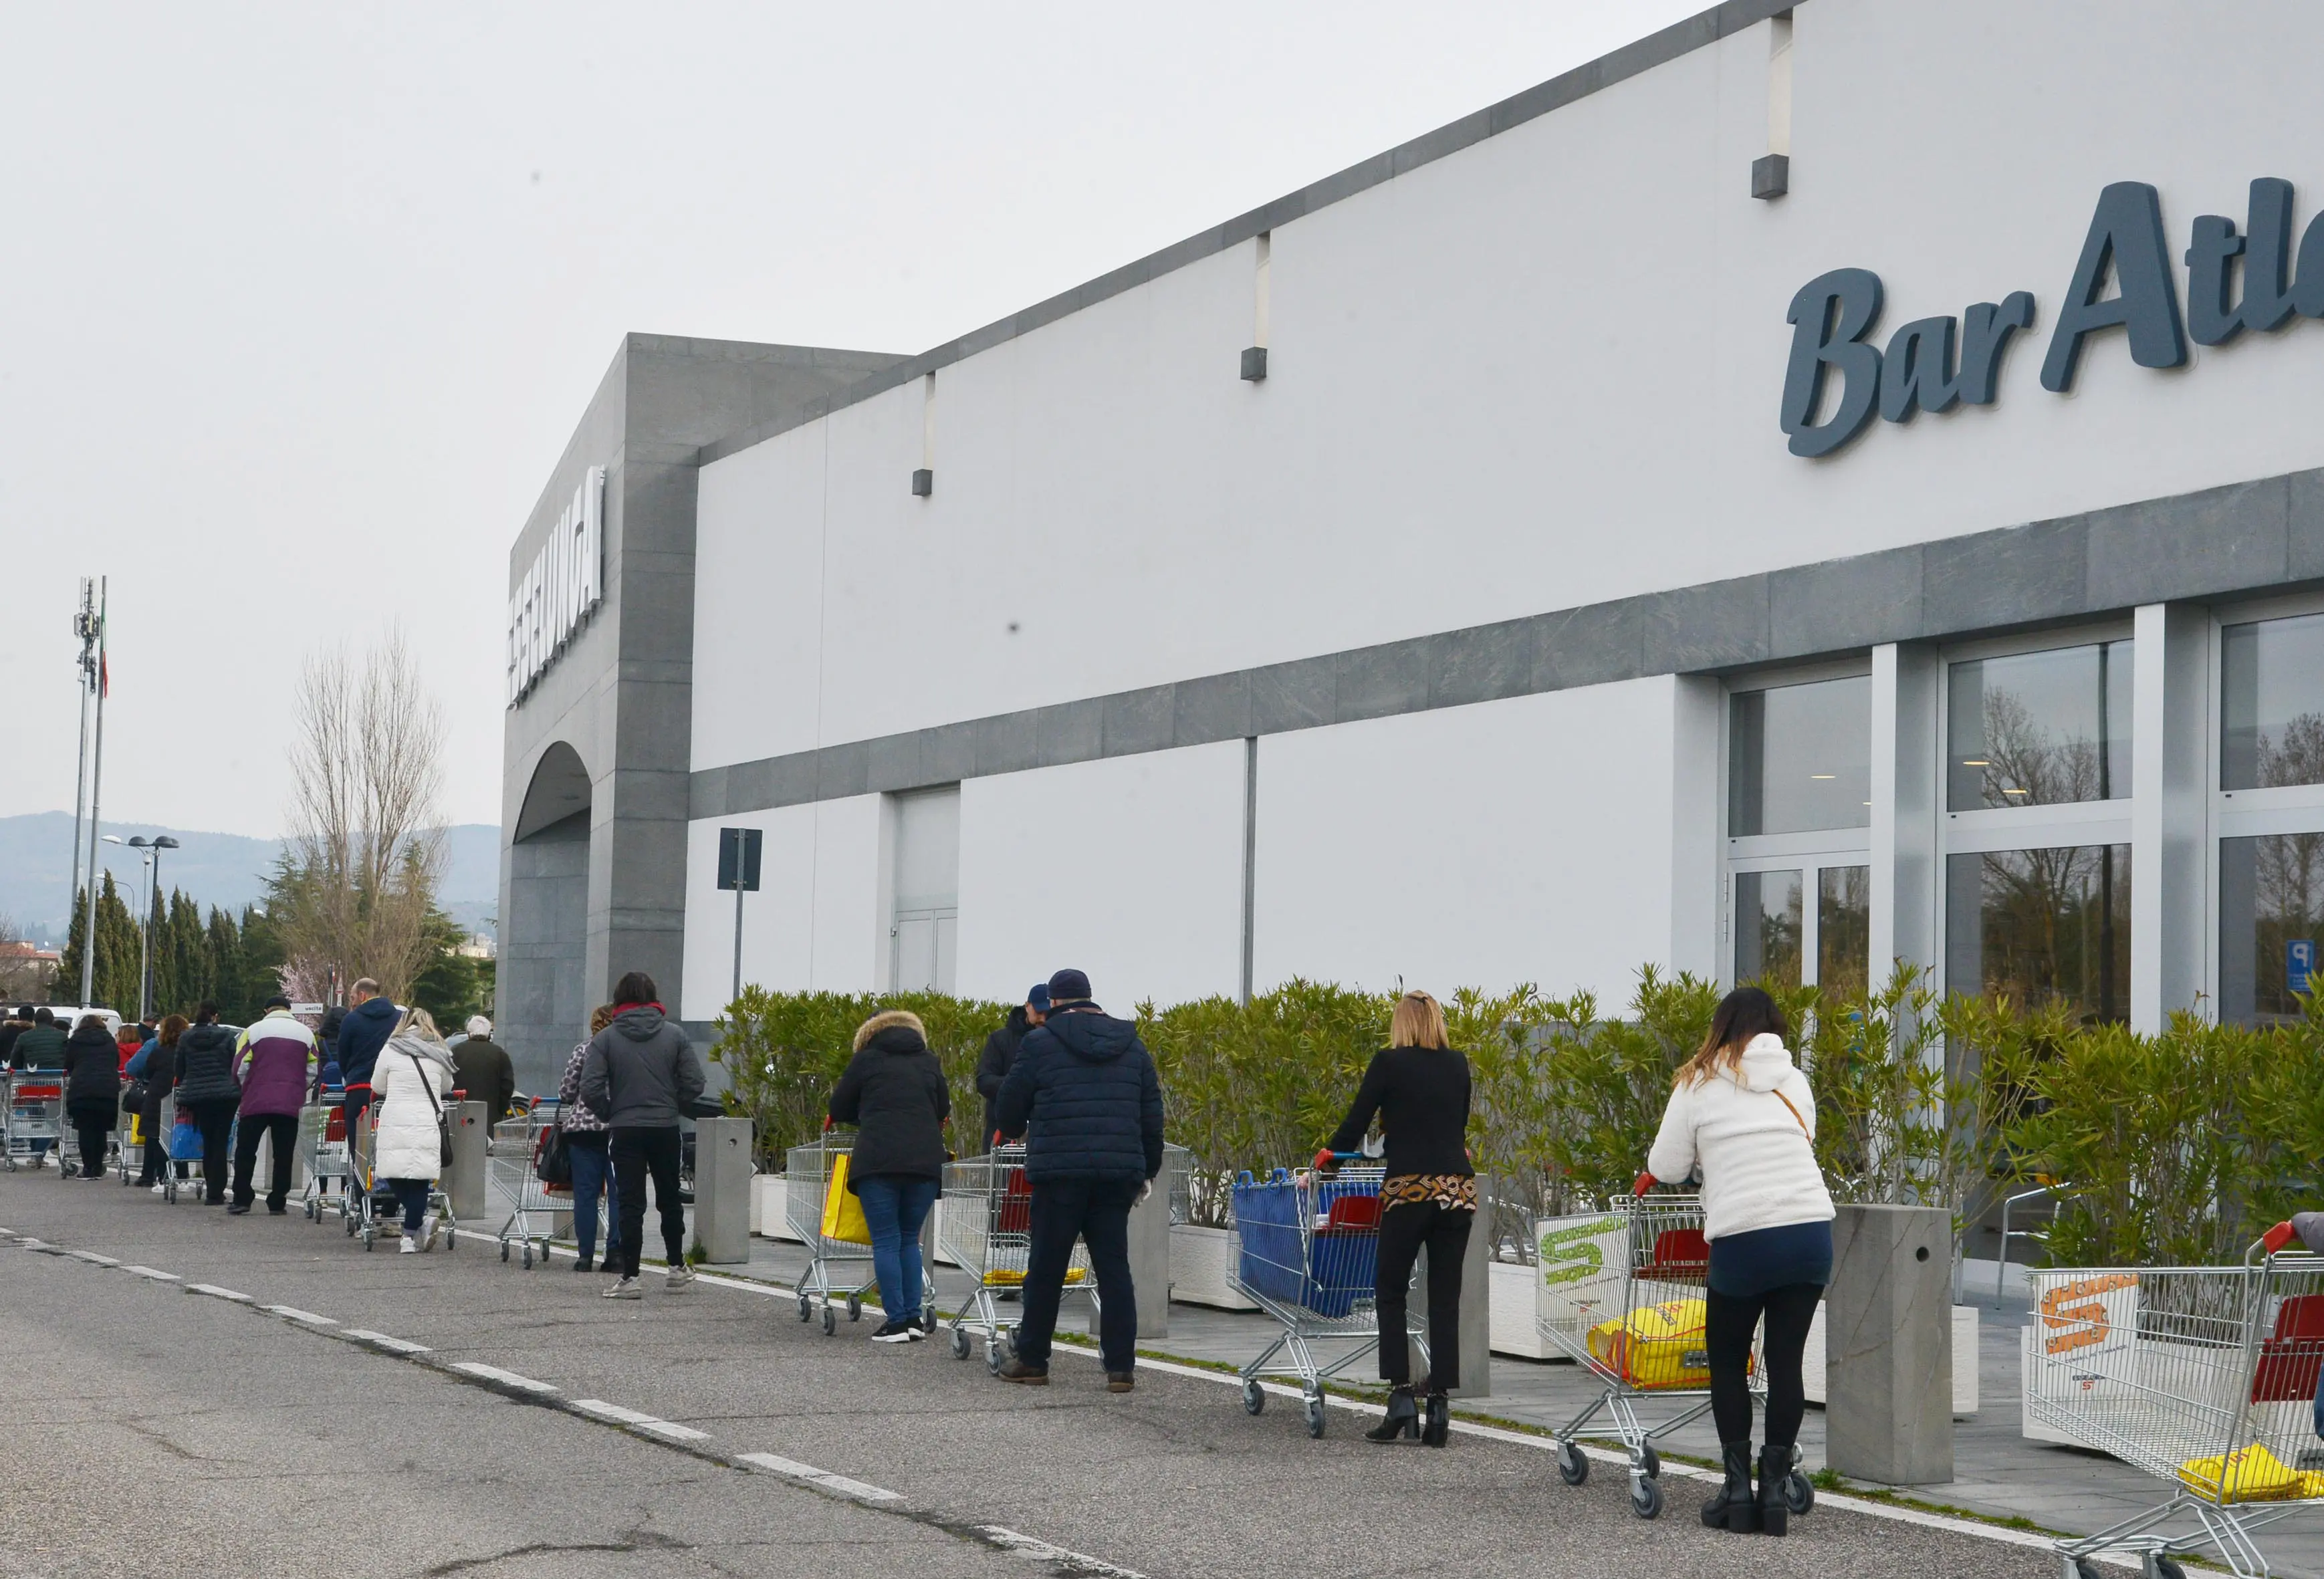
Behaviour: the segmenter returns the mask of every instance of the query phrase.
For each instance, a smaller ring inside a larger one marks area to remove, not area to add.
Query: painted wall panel
[[[1640,964],[1668,961],[1671,944],[1672,680],[1657,678],[1271,736],[1259,745],[1255,972],[1261,988],[1297,975],[1387,991],[1401,981],[1443,995],[1463,984],[1499,990],[1530,980],[1553,995],[1591,986],[1611,1005],[1626,1002]]]
[[[696,632],[692,696],[692,762],[696,767],[812,748],[817,743],[824,528],[825,431],[819,425],[782,435],[702,472],[697,511]]]
[[[1031,983],[1068,965],[1089,973],[1099,1002],[1124,1015],[1142,997],[1166,1002],[1236,991],[1239,986],[1242,854],[1243,745],[1240,741],[968,780],[962,788],[959,991],[970,995],[1017,1002]]]
[[[685,1020],[708,1020],[728,1002],[733,974],[734,895],[715,888],[719,827],[754,826],[764,830],[761,889],[743,899],[743,982],[781,991],[871,991],[879,916],[879,796],[860,797],[692,822],[687,839]]]

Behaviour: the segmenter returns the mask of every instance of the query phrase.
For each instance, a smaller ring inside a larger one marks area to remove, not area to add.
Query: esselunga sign
[[[506,706],[515,706],[603,601],[603,582],[604,466],[591,466],[508,601]]]
[[[2245,330],[2277,332],[2297,317],[2324,318],[2324,213],[2311,219],[2300,241],[2296,273],[2292,267],[2292,187],[2283,180],[2264,178],[2251,182],[2245,229],[2225,216],[2196,217],[2181,260],[2188,276],[2184,318],[2155,187],[2141,182],[2116,182],[2103,189],[2043,356],[2040,383],[2053,393],[2070,391],[2087,337],[2119,328],[2135,365],[2160,369],[2184,365],[2188,337],[2203,346],[2223,345]],[[1965,404],[1993,403],[2003,360],[2014,336],[2036,321],[2036,299],[2025,290],[1969,306],[1959,316],[1919,319],[1895,328],[1882,349],[1868,339],[1883,309],[1883,282],[1869,270],[1843,267],[1812,279],[1792,300],[1787,320],[1795,327],[1781,398],[1780,424],[1793,454],[1811,457],[1831,454],[1858,435],[1876,414],[1891,423]],[[1841,387],[1828,416],[1819,422],[1829,373],[1838,373]]]

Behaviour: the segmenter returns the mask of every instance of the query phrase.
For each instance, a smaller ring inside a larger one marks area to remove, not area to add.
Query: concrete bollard
[[[1169,1171],[1167,1165],[1163,1175],[1155,1181],[1152,1194],[1130,1211],[1128,1227],[1129,1254],[1137,1295],[1139,1338],[1165,1337],[1168,1332],[1170,1226]]]
[[[1836,1264],[1827,1296],[1827,1462],[1849,1477],[1893,1485],[1947,1483],[1954,1478],[1951,1399],[1950,1219],[1942,1209],[1882,1205],[1841,1205],[1833,1225]]]
[[[489,1194],[489,1151],[491,1134],[487,1103],[470,1101],[447,1104],[452,1129],[453,1159],[444,1171],[443,1183],[455,1219],[479,1220],[491,1215]]]
[[[746,1263],[750,1254],[750,1187],[753,1126],[748,1118],[704,1118],[695,1122],[696,1145],[694,1221],[695,1235],[710,1264]]]

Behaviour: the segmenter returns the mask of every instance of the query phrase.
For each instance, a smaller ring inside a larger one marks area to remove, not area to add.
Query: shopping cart
[[[0,1159],[9,1172],[23,1165],[41,1168],[52,1154],[60,1168],[63,1168],[64,1079],[61,1070],[19,1070],[7,1077],[5,1113],[5,1149]]]
[[[377,1123],[383,1104],[376,1101],[365,1107],[355,1126],[356,1132],[351,1142],[347,1195],[353,1198],[345,1219],[346,1234],[361,1237],[366,1252],[372,1250],[382,1233],[401,1232],[400,1205],[392,1190],[375,1175],[374,1163]],[[456,1224],[447,1194],[439,1178],[430,1188],[427,1209],[426,1242],[429,1247],[440,1237],[447,1251],[456,1250]]]
[[[2253,1537],[2293,1511],[2324,1502],[2324,1450],[2314,1427],[2313,1404],[2324,1362],[2324,1256],[2268,1253],[2255,1243],[2243,1266],[2227,1268],[2043,1270],[2031,1273],[2035,1316],[2026,1352],[2026,1414],[2168,1484],[2169,1500],[2088,1537],[2057,1541],[2066,1579],[2095,1579],[2103,1572],[2092,1558],[2104,1550],[2135,1556],[2149,1579],[2182,1579],[2172,1553],[2210,1546],[2239,1579],[2255,1579],[2273,1571]]]
[[[976,1335],[983,1337],[988,1368],[997,1373],[1007,1357],[1009,1336],[1018,1323],[1001,1312],[1001,1297],[1024,1286],[1029,1256],[1032,1192],[1025,1172],[1025,1145],[1001,1144],[985,1155],[946,1163],[942,1182],[942,1210],[938,1214],[940,1246],[944,1257],[956,1262],[973,1281],[970,1297],[949,1324],[951,1350],[955,1359],[968,1359]],[[1075,1241],[1065,1275],[1063,1297],[1085,1297],[1093,1314],[1099,1303],[1085,1245]]]
[[[134,1181],[133,1169],[142,1171],[146,1146],[149,1142],[143,1113],[142,1109],[123,1113],[115,1147],[115,1168],[118,1182],[125,1187]]]
[[[572,1195],[570,1186],[550,1187],[539,1177],[540,1155],[558,1122],[555,1103],[544,1103],[493,1124],[488,1149],[489,1182],[494,1196],[508,1205],[509,1213],[498,1233],[501,1260],[510,1260],[512,1244],[521,1248],[522,1267],[530,1270],[537,1255],[543,1265],[549,1263],[556,1215],[572,1211]]]
[[[347,1136],[344,1093],[327,1093],[322,1095],[319,1114],[307,1125],[302,1138],[306,1151],[306,1179],[302,1192],[302,1208],[310,1222],[320,1222],[326,1211],[336,1210],[344,1220],[351,1214]]]
[[[1585,1483],[1591,1463],[1578,1443],[1591,1438],[1619,1442],[1628,1455],[1629,1492],[1634,1514],[1653,1520],[1664,1508],[1656,1441],[1698,1419],[1710,1409],[1708,1360],[1701,1332],[1710,1256],[1700,1196],[1657,1192],[1643,1197],[1619,1197],[1606,1212],[1545,1220],[1539,1226],[1536,1323],[1541,1334],[1604,1384],[1599,1397],[1554,1434],[1558,1473],[1569,1486]],[[1790,1511],[1803,1515],[1813,1506],[1813,1487],[1795,1466],[1786,1479],[1783,1491]],[[1765,1392],[1755,1346],[1749,1370],[1754,1392]],[[1642,1416],[1641,1405],[1675,1405],[1652,1422]]]
[[[1239,1245],[1233,1284],[1283,1327],[1279,1335],[1240,1371],[1242,1404],[1254,1416],[1264,1409],[1266,1376],[1296,1377],[1301,1384],[1308,1434],[1320,1438],[1325,1428],[1323,1382],[1377,1349],[1379,1339],[1376,1293],[1382,1168],[1357,1164],[1328,1174],[1276,1169],[1263,1180],[1243,1172],[1231,1188]],[[1416,1330],[1407,1334],[1426,1366],[1426,1346]]]
[[[839,1135],[827,1125],[813,1144],[791,1148],[788,1153],[785,1196],[786,1222],[792,1233],[809,1249],[811,1260],[797,1284],[797,1307],[799,1321],[810,1321],[819,1305],[825,1334],[836,1333],[834,1297],[843,1299],[850,1321],[860,1320],[863,1295],[877,1287],[870,1273],[871,1246],[824,1236],[823,1226],[827,1192],[838,1159],[852,1153],[852,1136]],[[841,1274],[837,1269],[853,1264],[863,1276],[859,1282]]]

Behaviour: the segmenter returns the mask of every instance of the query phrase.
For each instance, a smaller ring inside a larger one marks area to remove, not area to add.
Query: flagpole
[[[76,687],[79,734],[78,739],[71,862],[72,876],[67,911],[67,935],[71,931],[70,910],[78,901],[81,887],[82,835],[88,766],[89,696],[93,676],[92,654],[95,642],[94,579],[83,577],[80,580],[80,606],[74,620],[74,630],[81,643],[76,661]]]
[[[109,577],[100,577],[97,621],[97,676],[94,752],[90,767],[88,850],[88,899],[83,932],[79,1004],[83,1009],[93,1006],[93,971],[97,928],[98,883],[97,874],[99,801],[101,786],[104,706],[110,683],[106,663],[106,626],[109,600]]]

